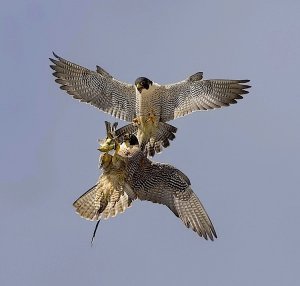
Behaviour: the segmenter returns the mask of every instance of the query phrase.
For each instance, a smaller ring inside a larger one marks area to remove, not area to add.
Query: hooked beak
[[[141,93],[141,92],[143,89],[144,88],[142,84],[141,83],[137,83],[136,86],[137,90]]]

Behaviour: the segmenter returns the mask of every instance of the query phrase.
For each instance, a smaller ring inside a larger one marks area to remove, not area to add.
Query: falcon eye
[[[149,87],[149,86],[148,82],[144,81],[142,83],[143,88],[148,89]]]

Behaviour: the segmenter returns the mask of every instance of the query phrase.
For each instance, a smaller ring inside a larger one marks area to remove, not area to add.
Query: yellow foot
[[[115,148],[115,144],[114,140],[113,140],[109,138],[108,138],[99,146],[98,150],[102,152],[106,152],[105,153],[110,151],[114,149]]]
[[[150,122],[151,121],[153,125],[155,123],[156,119],[155,115],[153,114],[149,114],[148,118],[147,118],[146,122]]]
[[[137,117],[133,119],[133,123],[139,125],[140,125],[141,122],[140,121],[138,117]]]

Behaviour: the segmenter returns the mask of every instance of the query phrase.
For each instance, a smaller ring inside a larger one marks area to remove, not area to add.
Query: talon
[[[102,152],[107,153],[115,148],[115,144],[114,140],[113,140],[109,138],[108,138],[102,143],[101,141],[100,147],[99,145],[98,150]]]
[[[146,122],[150,122],[151,121],[153,125],[155,122],[156,118],[154,114],[149,114],[149,116],[146,121]]]
[[[139,125],[140,125],[140,121],[137,117],[133,119],[133,123]]]

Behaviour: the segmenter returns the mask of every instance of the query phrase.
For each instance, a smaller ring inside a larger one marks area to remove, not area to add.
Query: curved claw
[[[156,118],[154,114],[149,114],[149,116],[146,121],[147,122],[152,122],[152,124],[154,124],[156,120]]]

